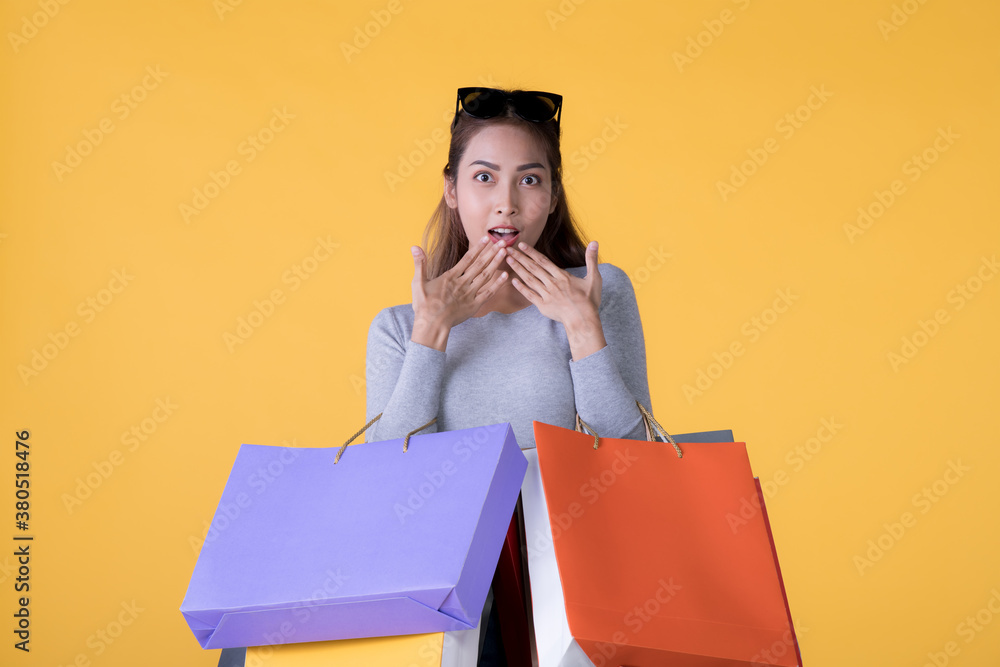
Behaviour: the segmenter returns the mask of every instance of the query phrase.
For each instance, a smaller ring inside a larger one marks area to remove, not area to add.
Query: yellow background
[[[805,665],[922,665],[953,642],[949,665],[994,665],[1000,653],[1000,619],[963,631],[1000,588],[996,427],[1000,283],[983,262],[1000,252],[996,188],[1000,150],[999,5],[991,0],[955,2],[705,0],[667,3],[547,2],[464,3],[400,0],[394,15],[386,2],[244,1],[223,11],[210,0],[167,2],[9,0],[3,3],[0,258],[2,269],[2,542],[14,545],[14,432],[30,428],[32,569],[30,655],[12,649],[13,545],[0,550],[1,663],[66,666],[81,656],[95,665],[215,665],[219,651],[201,651],[178,610],[197,557],[192,539],[204,536],[240,443],[338,445],[364,421],[364,347],[370,319],[384,306],[410,302],[410,251],[439,197],[447,144],[438,142],[460,85],[504,85],[562,93],[565,159],[571,205],[602,256],[632,276],[643,320],[654,414],[673,432],[728,428],[748,444],[753,469],[770,488],[768,509]],[[233,159],[240,172],[189,222],[179,210]],[[238,346],[223,338],[276,289],[284,301]],[[860,236],[844,230],[898,178],[904,191]],[[779,148],[725,199],[717,186],[769,141]],[[114,126],[69,174],[53,167],[106,119]],[[276,108],[294,116],[250,162],[239,146],[270,124]],[[295,288],[287,272],[313,254],[320,237],[339,247]],[[904,364],[890,361],[939,309],[947,318]],[[111,645],[94,640],[132,602],[142,610]],[[77,505],[64,501],[88,475],[111,464],[112,472]],[[937,159],[913,181],[905,165],[923,152]],[[781,289],[798,297],[776,320],[768,311]],[[121,435],[145,422],[148,435],[131,451]],[[702,395],[684,394],[701,372],[716,375]],[[37,375],[22,375],[37,352],[51,357]],[[880,541],[889,548],[868,566],[857,562]],[[127,118],[120,101],[147,77]],[[981,289],[958,309],[956,284]],[[778,123],[797,112],[804,120],[791,136]],[[737,341],[744,351],[724,368],[718,360]],[[897,539],[888,531],[906,512],[914,518]],[[934,139],[951,128],[952,142],[935,156]],[[157,399],[177,405],[158,423]],[[59,333],[75,324],[79,331],[58,349]],[[945,474],[951,462],[969,468],[959,477]],[[816,435],[810,460],[796,458]],[[822,419],[842,424],[831,438]],[[914,498],[927,486],[937,502]],[[86,299],[109,300],[90,313]]]

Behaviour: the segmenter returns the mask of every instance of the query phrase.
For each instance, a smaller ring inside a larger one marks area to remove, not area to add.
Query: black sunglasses
[[[469,116],[481,119],[493,118],[503,113],[505,107],[509,104],[516,115],[525,120],[533,122],[545,122],[555,119],[557,132],[561,115],[562,95],[537,91],[524,91],[511,94],[498,89],[478,87],[458,88],[455,116],[452,125],[453,130],[457,123],[460,106]]]

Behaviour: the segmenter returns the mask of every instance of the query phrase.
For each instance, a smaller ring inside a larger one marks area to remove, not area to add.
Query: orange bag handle
[[[343,444],[335,457],[334,464],[338,463],[343,453],[349,444],[368,429],[371,425],[381,417],[383,413],[379,413],[363,427]],[[408,449],[409,438],[414,434],[436,422],[437,417],[414,430],[407,433],[404,438],[403,452],[405,453]]]
[[[646,441],[653,442],[654,438],[651,429],[651,425],[673,446],[679,459],[683,457],[683,453],[681,449],[671,436],[647,410],[642,404],[636,401],[636,403],[641,413],[646,437]],[[579,432],[587,432],[594,436],[594,450],[598,449],[599,445],[599,437],[592,427],[585,423],[577,412],[575,422],[575,430]]]

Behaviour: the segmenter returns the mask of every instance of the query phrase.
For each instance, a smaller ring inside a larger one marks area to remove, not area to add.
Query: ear
[[[455,183],[448,177],[444,176],[444,196],[447,206],[453,209],[457,208],[457,196]]]

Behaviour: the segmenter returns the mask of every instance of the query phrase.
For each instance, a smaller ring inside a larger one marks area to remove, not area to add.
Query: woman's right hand
[[[415,316],[412,340],[423,345],[444,351],[451,328],[475,315],[486,301],[497,291],[507,277],[506,271],[497,271],[506,254],[502,241],[494,244],[488,236],[471,244],[467,252],[454,267],[431,280],[424,278],[425,254],[418,245],[411,248],[414,258],[414,277],[412,283],[412,304]]]

